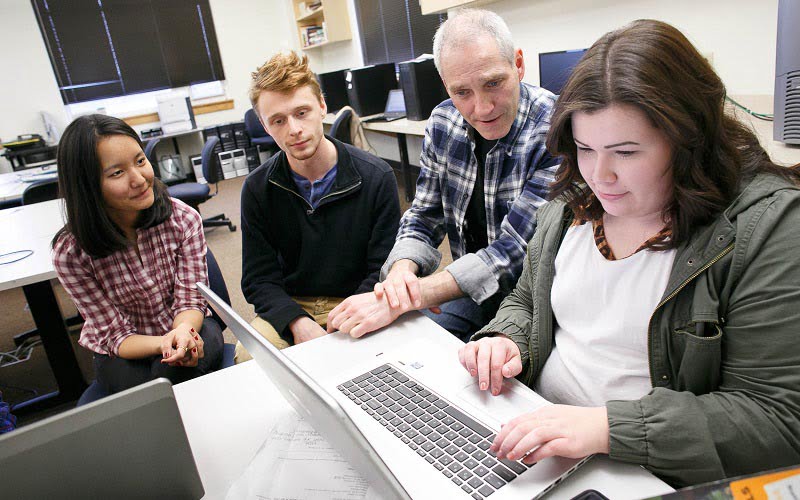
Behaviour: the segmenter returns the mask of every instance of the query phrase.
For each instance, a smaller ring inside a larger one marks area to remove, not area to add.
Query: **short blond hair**
[[[322,101],[322,93],[316,77],[308,66],[308,59],[305,55],[301,57],[293,51],[276,54],[251,74],[251,82],[249,90],[249,95],[253,108],[255,106],[262,91],[271,91],[285,93],[292,92],[301,87],[306,86],[310,87],[315,96]]]

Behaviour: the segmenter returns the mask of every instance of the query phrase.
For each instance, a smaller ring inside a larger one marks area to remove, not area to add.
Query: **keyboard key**
[[[456,473],[462,469],[463,467],[457,462],[452,462],[448,467],[448,468],[451,472]]]
[[[469,485],[473,488],[478,488],[483,485],[483,483],[479,478],[473,477],[468,482]]]
[[[421,414],[420,419],[426,423],[432,420],[433,418],[430,414],[426,413],[422,415]]]
[[[412,442],[408,443],[408,445],[412,450],[416,450],[418,449],[418,445]]]
[[[484,496],[488,496],[492,494],[494,491],[492,488],[487,485],[485,485],[479,489],[478,490],[479,493]]]
[[[440,440],[436,440],[435,442],[440,448],[445,449],[449,446],[450,446],[450,442],[444,439],[438,439]]]
[[[444,468],[445,467],[441,464],[437,462],[434,462],[433,464],[436,469],[440,471],[442,471]]]
[[[481,441],[475,444],[482,450],[485,451],[489,450],[491,443],[490,441]]]
[[[417,454],[423,457],[425,456],[425,451],[420,448],[416,450]]]
[[[439,408],[444,408],[448,406],[448,403],[445,401],[441,399],[436,399],[438,400],[434,401],[434,405]]]
[[[463,490],[467,493],[471,493],[473,489],[472,487],[467,484],[464,484],[460,487],[462,487],[462,491]]]
[[[461,485],[463,484],[463,481],[459,478],[456,476],[455,476],[451,478],[451,481],[460,486]]]
[[[376,410],[379,408],[383,407],[382,406],[379,402],[374,400],[371,400],[366,403],[371,409]]]
[[[449,445],[443,450],[447,453],[452,456],[459,452],[459,449],[451,444],[452,445]]]
[[[492,435],[492,431],[465,414],[460,410],[451,406],[449,406],[443,410],[448,414],[480,435],[484,437],[488,437]]]
[[[449,478],[453,477],[453,473],[446,469],[442,471],[443,475],[444,475]]]
[[[507,482],[493,474],[488,474],[484,479],[485,481],[496,489],[502,488]]]
[[[482,438],[478,435],[473,433],[468,439],[471,443],[476,444],[478,444],[481,440]]]
[[[461,471],[457,474],[459,478],[460,478],[465,481],[467,481],[473,477],[471,470],[467,470],[466,469]]]
[[[418,436],[419,434],[416,430],[412,429],[410,429],[404,433],[409,439],[412,439]]]
[[[498,463],[491,471],[499,476],[507,482],[512,480],[517,476],[513,472]]]
[[[406,382],[409,381],[409,378],[400,372],[394,374],[394,378],[402,382]]]
[[[410,399],[416,396],[416,394],[408,388],[403,385],[400,385],[395,388],[397,392]]]
[[[443,455],[438,459],[440,463],[441,463],[446,466],[452,463],[453,463],[453,459],[451,456],[447,455]]]
[[[441,435],[434,431],[429,435],[429,439],[433,442],[436,442],[443,438],[442,437]]]
[[[427,436],[434,432],[428,427],[426,426],[421,428],[420,427],[419,432],[422,434]],[[431,441],[433,441],[432,438]]]
[[[403,435],[401,431],[397,430],[396,429],[393,433],[396,437],[401,438]]]
[[[479,466],[478,462],[471,458],[468,459],[468,460],[464,462],[464,466],[469,469],[471,470],[476,468]]]
[[[401,441],[405,444],[409,444],[410,443],[410,439],[407,437],[401,437]]]
[[[476,450],[473,454],[472,452],[472,457],[477,460],[480,461],[487,457],[487,454],[480,450]],[[466,452],[466,448],[465,446],[465,450]]]
[[[427,439],[424,437],[426,436],[418,435],[411,441],[414,443],[418,445],[422,445],[423,443],[427,442]]]
[[[497,463],[495,459],[491,457],[488,457],[481,461],[481,462],[484,466],[490,468],[494,467]]]
[[[484,496],[477,492],[473,492],[473,494],[471,495],[473,499],[478,500],[483,500],[484,498]]]
[[[466,438],[474,434],[473,433],[469,428],[462,428],[459,433],[462,437]]]
[[[460,437],[457,437],[453,442],[453,444],[459,447],[463,446],[468,443],[467,442],[464,438]]]
[[[430,452],[430,451],[435,449],[435,445],[432,443],[427,441],[421,444],[421,448],[425,450],[426,452]]]
[[[458,451],[454,456],[455,460],[459,462],[465,462],[469,457],[467,454],[462,451]]]
[[[453,431],[449,431],[444,434],[444,438],[451,442],[458,438],[458,435]]]
[[[507,467],[513,471],[517,474],[521,474],[527,470],[526,466],[518,462],[512,461],[505,459],[501,459],[500,462]]]
[[[444,453],[441,449],[437,448],[434,447],[430,452],[430,455],[437,459],[443,455]]]
[[[394,379],[389,379],[388,381],[387,379],[387,384],[391,386],[392,387],[397,387],[401,383]]]
[[[404,409],[400,409],[402,410],[397,411],[397,416],[401,418],[404,418],[410,414],[411,413]]]
[[[422,400],[417,404],[423,409],[431,407],[431,405],[428,401],[424,400]]]
[[[457,421],[450,426],[454,431],[459,431],[463,429],[463,425]]]
[[[450,416],[445,414],[441,412],[446,416],[443,418],[437,415],[434,415],[442,421],[444,425],[450,426],[455,422],[454,418]]]
[[[433,428],[439,433],[442,434],[445,434],[450,430],[444,425],[441,424],[436,427]]]
[[[352,382],[356,384],[358,384],[366,380],[372,376],[372,374],[368,372],[360,376],[353,379]]]
[[[462,446],[462,448],[466,454],[471,454],[478,449],[473,445],[468,443],[466,445]]]
[[[413,415],[418,418],[423,414],[424,414],[424,410],[420,408],[417,408],[412,411],[412,413]]]
[[[370,373],[374,375],[376,374],[381,373],[390,369],[390,367],[387,363],[376,368],[369,372]]]
[[[473,470],[473,473],[478,476],[481,477],[485,476],[489,471],[487,468],[482,466],[483,465],[479,465],[478,467]]]
[[[431,456],[426,456],[425,458],[427,462],[433,464],[435,462],[434,458],[430,457]]]
[[[414,395],[414,396],[410,398],[412,402],[418,404],[424,401],[425,400],[418,395]]]

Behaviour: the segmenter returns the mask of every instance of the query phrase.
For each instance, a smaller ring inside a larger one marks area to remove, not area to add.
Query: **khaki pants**
[[[345,299],[334,297],[293,297],[292,299],[320,325],[324,328],[326,327],[328,313],[335,307]],[[254,329],[278,349],[283,349],[290,346],[278,333],[269,322],[258,316],[251,323]],[[252,359],[250,355],[242,345],[241,342],[237,342],[235,352],[235,363],[240,363]]]

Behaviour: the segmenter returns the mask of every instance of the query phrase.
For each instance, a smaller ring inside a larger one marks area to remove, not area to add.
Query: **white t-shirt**
[[[609,261],[600,252],[595,242],[592,223],[569,227],[555,260],[555,276],[551,294],[551,302],[555,318],[555,345],[535,386],[535,391],[553,403],[587,406],[603,406],[609,400],[632,400],[641,398],[651,390],[648,359],[648,327],[650,318],[666,287],[676,250],[659,251],[641,250],[624,259]]]

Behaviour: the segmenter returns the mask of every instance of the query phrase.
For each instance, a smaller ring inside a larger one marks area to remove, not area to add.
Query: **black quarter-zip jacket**
[[[400,210],[396,179],[390,166],[380,158],[326,136],[336,146],[338,170],[332,187],[315,209],[300,195],[291,174],[286,154],[282,151],[272,157],[250,174],[243,185],[241,200],[241,220],[243,255],[242,290],[247,301],[253,305],[257,314],[272,325],[289,344],[294,342],[287,325],[297,317],[308,314],[290,297],[324,296],[343,297],[372,290],[379,277],[379,272],[394,243],[400,216]]]

